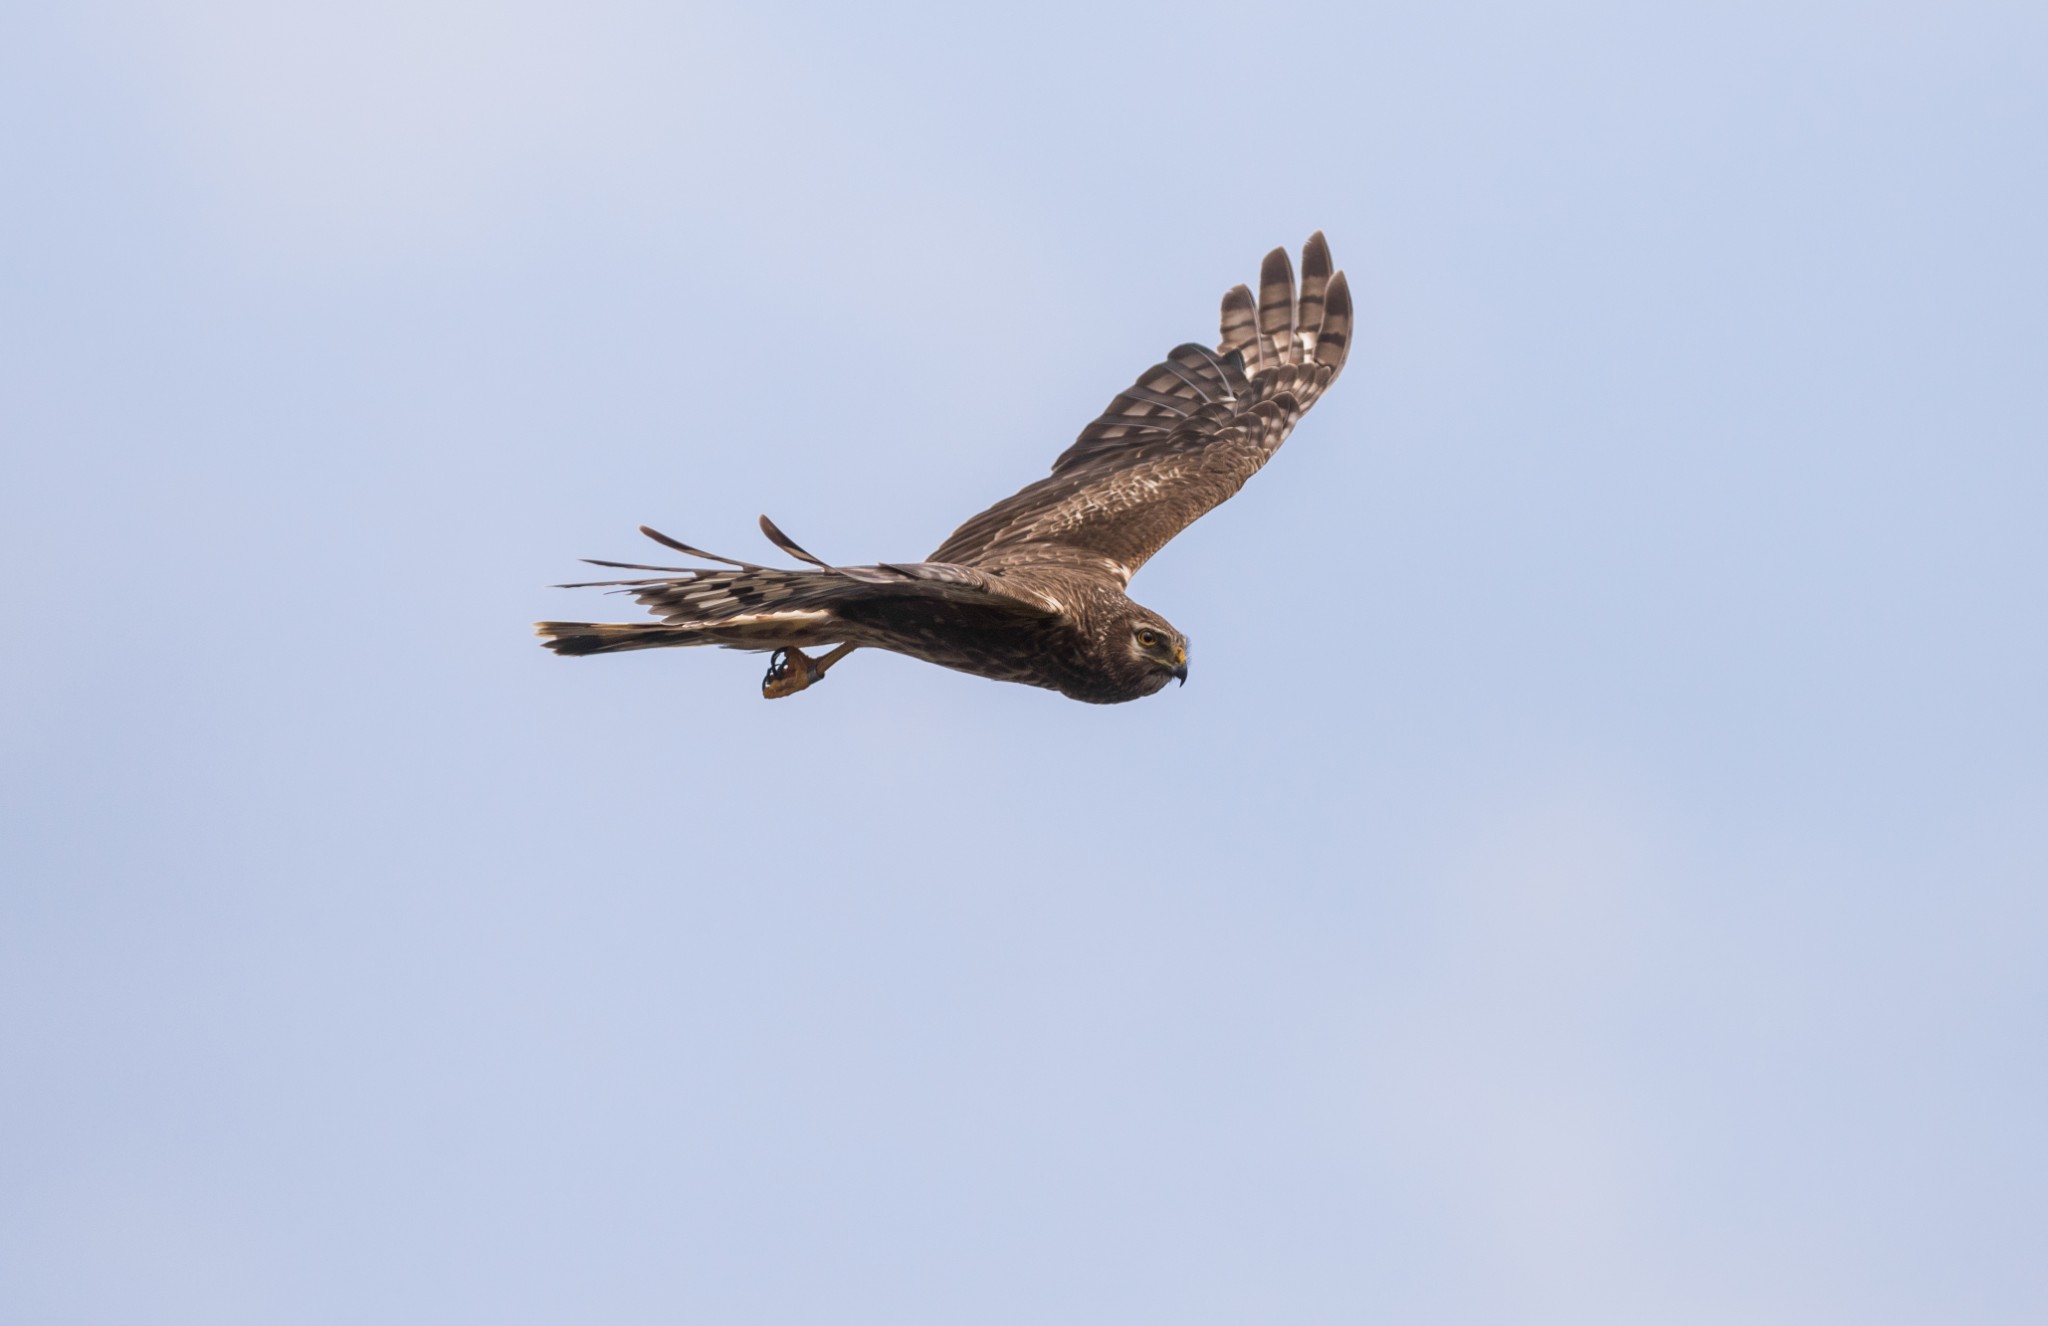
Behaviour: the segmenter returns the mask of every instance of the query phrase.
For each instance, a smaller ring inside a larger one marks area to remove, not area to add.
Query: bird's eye
[[[1148,648],[1157,647],[1160,637],[1155,631],[1148,629],[1142,629],[1137,634],[1137,641],[1143,647]]]

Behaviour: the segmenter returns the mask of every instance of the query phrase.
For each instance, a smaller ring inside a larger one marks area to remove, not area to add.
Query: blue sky
[[[1,539],[14,580],[0,844],[0,1319],[25,1322],[2038,1322],[2047,1311],[2048,963],[2048,559],[2048,17],[2016,5],[1119,6],[689,8],[607,4],[82,4],[9,16],[1,33]],[[1110,710],[864,652],[807,695],[764,705],[757,658],[710,650],[562,661],[535,646],[527,623],[621,606],[552,588],[585,556],[642,558],[641,521],[717,551],[758,556],[757,512],[839,562],[921,557],[963,517],[1037,476],[1106,400],[1174,343],[1213,338],[1217,295],[1323,228],[1362,315],[1347,374],[1246,492],[1180,537],[1132,587],[1194,640],[1190,685]]]

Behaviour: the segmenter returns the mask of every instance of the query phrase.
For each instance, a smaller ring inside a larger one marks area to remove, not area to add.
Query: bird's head
[[[1164,687],[1169,679],[1185,684],[1187,676],[1188,644],[1185,636],[1155,614],[1139,609],[1122,622],[1117,629],[1123,638],[1109,640],[1110,652],[1125,660],[1133,688],[1138,694],[1149,695]]]

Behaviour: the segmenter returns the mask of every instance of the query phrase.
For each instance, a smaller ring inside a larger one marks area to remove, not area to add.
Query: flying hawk
[[[645,536],[712,567],[662,567],[594,560],[594,565],[664,573],[652,578],[570,585],[627,591],[662,620],[635,624],[541,622],[536,631],[559,654],[580,655],[659,647],[709,645],[773,653],[761,693],[775,699],[806,689],[857,647],[885,649],[990,679],[1041,686],[1090,703],[1115,703],[1144,697],[1187,675],[1187,640],[1179,630],[1123,592],[1136,571],[1178,532],[1235,493],[1269,458],[1342,369],[1353,320],[1347,285],[1319,231],[1303,247],[1299,292],[1286,250],[1276,248],[1263,259],[1258,298],[1241,284],[1223,296],[1219,347],[1182,344],[1120,394],[1057,460],[1050,475],[966,521],[924,562],[838,567],[810,555],[763,515],[760,528],[779,549],[806,569],[771,568],[709,554],[643,526]],[[831,649],[814,660],[804,649]]]

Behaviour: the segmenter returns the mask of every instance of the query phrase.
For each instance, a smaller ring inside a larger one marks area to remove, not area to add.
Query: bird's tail
[[[546,647],[561,655],[586,655],[610,653],[636,649],[717,644],[725,642],[711,633],[696,628],[659,623],[627,624],[545,621],[534,624]]]

